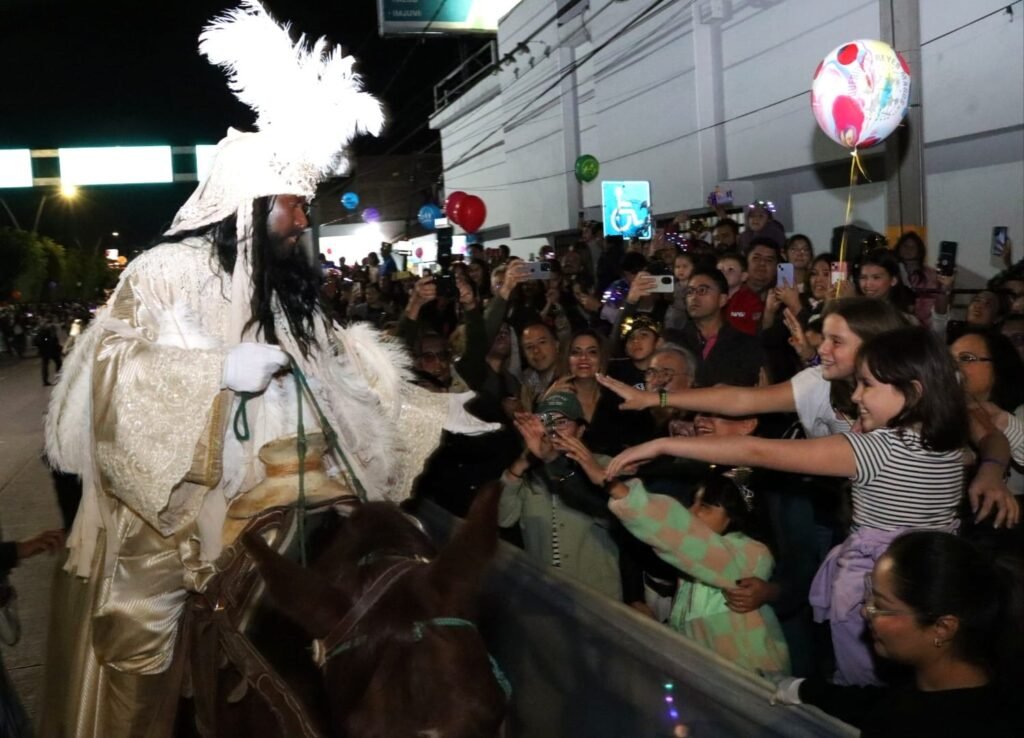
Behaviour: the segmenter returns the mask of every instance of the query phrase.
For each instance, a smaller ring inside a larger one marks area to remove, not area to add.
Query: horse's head
[[[501,488],[496,483],[480,490],[465,521],[438,553],[429,539],[396,507],[388,503],[369,503],[356,510],[312,568],[304,568],[272,551],[258,534],[247,533],[242,538],[266,583],[270,600],[309,634],[323,665],[325,684],[335,706],[334,722],[340,734],[366,736],[404,736],[435,735],[447,738],[494,735],[501,723],[506,697],[494,675],[485,644],[470,621],[483,575],[497,548],[497,507]]]

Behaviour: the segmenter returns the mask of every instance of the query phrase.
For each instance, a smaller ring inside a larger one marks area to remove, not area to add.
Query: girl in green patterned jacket
[[[768,547],[748,534],[754,528],[753,493],[719,470],[712,469],[689,509],[669,496],[648,493],[638,478],[608,485],[611,498],[609,507],[631,534],[654,548],[657,555],[684,573],[680,578],[669,621],[673,628],[741,667],[768,673],[788,674],[790,669],[789,655],[783,632],[770,605],[742,614],[728,609],[723,590],[735,586],[736,581],[749,576],[770,580],[774,560]]]
[[[609,507],[631,534],[654,548],[658,556],[682,571],[669,620],[671,627],[730,661],[752,671],[785,675],[790,673],[789,653],[782,630],[770,605],[742,614],[728,609],[723,590],[734,587],[738,579],[757,577],[769,581],[775,563],[768,546],[750,536],[756,526],[752,491],[736,482],[730,473],[712,467],[689,509],[669,496],[648,493],[639,480],[608,482]],[[563,436],[559,443],[570,458],[578,462],[594,483],[600,483],[604,471],[586,448]]]

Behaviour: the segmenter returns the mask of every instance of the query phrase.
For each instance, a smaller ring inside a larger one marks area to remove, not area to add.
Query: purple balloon
[[[365,222],[372,223],[379,222],[381,217],[378,209],[371,207],[364,209],[362,217]]]

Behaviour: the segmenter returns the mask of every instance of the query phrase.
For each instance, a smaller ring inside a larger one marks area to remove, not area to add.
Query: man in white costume
[[[362,131],[377,135],[384,122],[379,103],[362,89],[351,59],[321,40],[308,47],[303,36],[297,43],[253,0],[211,22],[200,37],[200,52],[227,70],[232,91],[257,112],[257,132],[230,131],[217,148],[209,174],[177,214],[163,243],[130,262],[109,302],[77,341],[52,397],[46,428],[49,459],[61,469],[81,475],[85,496],[69,541],[69,557],[55,588],[41,735],[108,738],[169,735],[180,689],[180,621],[190,592],[201,592],[215,570],[227,505],[261,481],[265,472],[256,454],[265,442],[296,433],[296,392],[287,370],[291,359],[303,370],[346,458],[333,460],[340,483],[365,489],[370,499],[402,500],[445,430],[474,433],[492,429],[464,413],[465,396],[434,395],[409,383],[408,359],[400,349],[364,326],[342,329],[326,320],[318,305],[319,272],[306,258],[298,242],[307,225],[305,207],[320,181],[338,172],[346,144]],[[224,416],[234,417],[240,394],[246,392],[249,440],[239,440]],[[303,418],[310,433],[319,430],[308,410]],[[222,474],[210,474],[210,459]]]

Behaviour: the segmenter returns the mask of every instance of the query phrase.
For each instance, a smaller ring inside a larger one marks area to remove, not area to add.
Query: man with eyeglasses
[[[728,301],[728,286],[725,276],[717,269],[698,268],[691,276],[686,292],[687,308],[692,321],[684,328],[681,344],[697,356],[696,384],[705,387],[721,383],[733,385],[751,386],[761,381],[765,364],[765,355],[759,339],[740,332],[726,321],[723,311]]]
[[[644,372],[645,386],[646,391],[666,394],[685,390],[691,387],[697,362],[693,354],[678,344],[670,343],[663,345],[654,352],[649,368]],[[663,431],[660,435],[692,435],[692,423],[685,420],[682,412],[672,408],[651,408],[657,427]]]
[[[441,335],[434,333],[428,333],[421,336],[413,352],[413,366],[417,376],[417,384],[433,392],[447,392],[451,390],[452,380],[452,357],[446,341]]]

